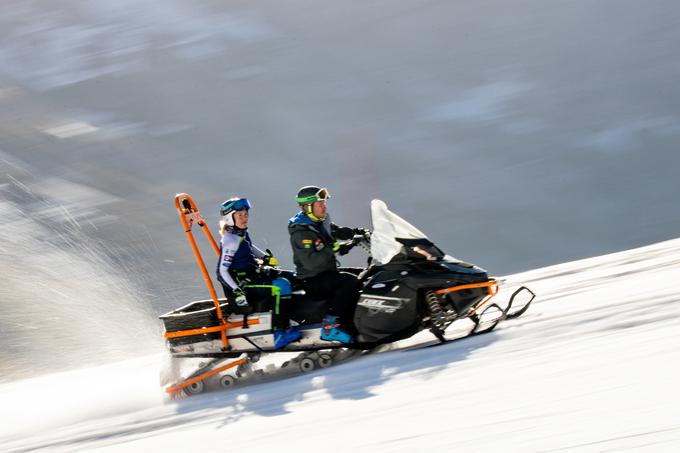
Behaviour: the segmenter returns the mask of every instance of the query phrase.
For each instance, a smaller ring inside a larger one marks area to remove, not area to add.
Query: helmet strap
[[[301,205],[303,211],[307,217],[316,222],[320,220],[313,214],[313,213],[311,204],[303,204],[305,205]]]
[[[306,215],[312,220],[315,222],[319,222],[325,220],[323,219],[318,217],[313,214],[312,204],[305,204],[307,205],[303,205],[304,210]]]

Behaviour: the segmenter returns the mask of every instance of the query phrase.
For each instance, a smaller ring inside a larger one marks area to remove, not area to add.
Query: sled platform
[[[250,318],[242,317],[237,321],[222,317],[217,311],[217,307],[212,300],[200,300],[191,303],[160,316],[165,328],[164,338],[168,339],[168,346],[174,347],[186,344],[215,340],[222,340],[222,336],[228,330],[241,327],[246,328],[260,323],[259,317]],[[219,305],[222,309],[222,313],[226,312],[228,301],[224,299],[218,299]],[[222,351],[230,351],[230,347],[222,347]]]

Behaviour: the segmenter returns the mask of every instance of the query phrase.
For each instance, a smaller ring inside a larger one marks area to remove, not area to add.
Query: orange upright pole
[[[200,212],[191,198],[188,194],[183,193],[175,195],[175,205],[178,212],[188,240],[198,263],[216,309],[216,314],[221,325],[225,323],[216,292],[211,278],[207,270],[197,245],[191,229],[194,223],[198,224],[204,231],[217,255],[219,256],[219,248],[216,243]],[[221,330],[221,335],[222,343],[224,348],[228,348],[228,342],[225,330]]]

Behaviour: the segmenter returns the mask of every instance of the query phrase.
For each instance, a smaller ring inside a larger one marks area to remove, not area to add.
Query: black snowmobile
[[[492,301],[499,291],[501,280],[489,277],[485,270],[445,254],[420,231],[389,210],[383,201],[373,200],[371,207],[373,230],[353,240],[369,254],[369,265],[364,269],[345,269],[357,273],[363,286],[353,320],[357,331],[356,342],[350,345],[320,340],[320,328],[327,301],[313,299],[305,295],[293,273],[272,269],[266,271],[283,273],[293,284],[293,314],[290,324],[297,325],[303,336],[301,340],[275,352],[271,327],[271,301],[259,301],[248,313],[238,314],[232,301],[218,297],[192,234],[192,225],[200,225],[218,255],[219,249],[195,204],[187,194],[180,194],[175,197],[177,209],[211,295],[211,299],[193,302],[161,316],[165,329],[165,338],[174,363],[181,359],[208,359],[193,373],[166,388],[169,394],[182,391],[190,394],[203,392],[205,382],[217,382],[220,387],[229,387],[235,383],[244,367],[258,361],[262,353],[299,351],[305,353],[292,362],[302,371],[309,371],[317,367],[325,368],[333,363],[341,351],[355,350],[364,351],[408,338],[423,330],[428,330],[441,342],[447,341],[445,333],[449,326],[459,320],[471,320],[471,326],[461,337],[490,332],[502,320],[518,317],[526,311],[536,295],[524,286],[514,292],[504,307]]]

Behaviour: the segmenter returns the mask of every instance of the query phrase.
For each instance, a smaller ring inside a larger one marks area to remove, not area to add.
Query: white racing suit
[[[266,255],[263,251],[253,245],[249,235],[246,230],[234,227],[227,230],[221,240],[220,257],[217,266],[217,277],[224,289],[226,297],[230,299],[241,293],[245,295],[249,305],[244,314],[251,312],[263,302],[270,300],[272,309],[272,328],[284,330],[288,328],[291,305],[291,285],[288,280],[280,276],[262,272],[257,260],[263,259]]]

